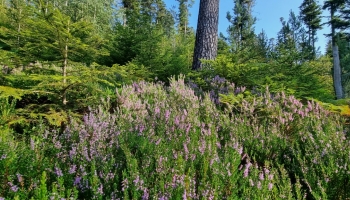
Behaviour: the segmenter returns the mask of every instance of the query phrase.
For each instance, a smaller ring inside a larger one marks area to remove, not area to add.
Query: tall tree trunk
[[[63,70],[63,87],[67,86],[66,85],[67,68],[68,62],[68,44],[67,45],[66,43],[64,53]],[[63,94],[63,105],[66,105],[67,101],[66,94],[66,90],[64,87]],[[67,43],[68,43],[68,39],[67,38]]]
[[[334,87],[337,99],[342,99],[343,97],[343,90],[341,80],[341,69],[339,55],[338,46],[335,44],[332,45],[333,57],[333,66],[334,64],[333,71],[333,75]]]
[[[68,60],[68,44],[69,40],[67,36],[66,40],[65,47],[63,55],[64,60],[63,61],[63,85],[64,89],[63,92],[63,101],[62,99],[63,105],[66,105],[67,103],[66,90],[68,90],[64,87],[66,87],[66,81],[67,83],[66,78],[67,74]],[[70,22],[68,19],[68,28],[67,30],[69,35],[70,28],[69,30]]]
[[[17,45],[19,49],[20,46],[20,39],[21,25],[21,20],[19,20],[18,22],[18,26],[17,33],[18,31],[17,41]],[[20,8],[19,15],[20,17],[22,14],[22,8]]]
[[[204,59],[211,60],[216,58],[217,54],[218,29],[219,7],[219,0],[200,0],[200,4],[198,20],[197,28],[193,62],[192,69],[195,70],[201,69],[203,66],[199,59]]]
[[[341,69],[339,56],[339,52],[338,47],[336,43],[335,32],[335,28],[334,24],[331,24],[331,29],[332,45],[333,63],[333,83],[335,91],[336,97],[336,99],[342,99],[343,97],[343,90],[341,80]],[[331,20],[335,19],[334,18],[335,9],[332,5],[331,10]]]
[[[48,12],[48,5],[49,3],[50,2],[46,1],[45,14],[45,16]]]
[[[316,58],[316,54],[315,43],[316,37],[315,39],[316,34],[316,30],[313,29],[312,32],[312,48],[313,58]]]

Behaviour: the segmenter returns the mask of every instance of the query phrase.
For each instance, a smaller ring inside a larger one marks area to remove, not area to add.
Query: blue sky
[[[255,26],[255,32],[259,33],[263,28],[269,38],[275,38],[278,32],[282,26],[280,22],[280,16],[287,20],[289,15],[290,10],[293,10],[298,16],[299,12],[299,7],[303,0],[256,0],[255,5],[253,9],[253,14],[257,19]],[[219,30],[225,34],[226,34],[226,30],[229,24],[226,18],[226,14],[229,10],[232,14],[232,10],[234,6],[233,0],[220,0]],[[330,32],[329,27],[325,25],[322,30],[318,31],[318,42],[315,44],[320,47],[321,52],[325,52],[325,47],[327,42],[327,38],[323,34]],[[194,6],[190,9],[191,16],[190,17],[190,25],[196,29],[197,19],[199,7],[199,0],[195,0]],[[178,2],[174,0],[164,0],[168,7],[177,6]],[[327,16],[328,14],[326,10],[323,15]],[[322,0],[319,2],[323,3]]]

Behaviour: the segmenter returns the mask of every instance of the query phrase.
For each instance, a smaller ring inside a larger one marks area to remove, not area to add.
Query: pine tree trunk
[[[219,0],[200,0],[200,4],[198,20],[197,28],[195,45],[193,62],[192,69],[195,70],[201,69],[203,66],[199,59],[212,60],[216,58],[217,54],[218,27],[219,9]]]
[[[341,69],[339,55],[338,47],[335,43],[335,45],[332,45],[333,57],[333,62],[334,66],[333,71],[333,75],[334,87],[336,95],[336,98],[339,99],[343,98],[343,92],[341,80]]]
[[[66,81],[67,83],[66,79],[67,75],[68,59],[68,44],[69,40],[70,39],[66,38],[66,42],[63,56],[64,60],[63,61],[63,86],[65,89],[63,91],[63,105],[66,105],[67,103],[66,90],[65,86],[66,88]],[[70,30],[69,25],[70,27],[70,21],[68,21],[68,27],[67,31],[69,34]]]
[[[336,97],[336,99],[340,99],[343,98],[343,90],[341,80],[341,68],[340,63],[338,46],[337,45],[335,35],[335,25],[333,24],[331,24],[331,29],[332,45],[333,63],[333,83],[335,91]],[[331,20],[335,19],[334,18],[335,10],[336,10],[334,6],[332,6],[331,9]]]
[[[46,1],[45,14],[45,16],[48,12],[48,3],[50,2]]]
[[[67,73],[68,57],[68,46],[66,43],[64,53],[63,72],[63,87],[66,87],[66,79]],[[66,105],[67,101],[66,93],[66,89],[64,89],[63,94],[63,105]],[[67,42],[68,44],[68,40],[67,38]]]
[[[316,32],[315,30],[312,30],[312,46],[313,58],[316,58],[316,54],[315,43],[316,38],[315,40]]]

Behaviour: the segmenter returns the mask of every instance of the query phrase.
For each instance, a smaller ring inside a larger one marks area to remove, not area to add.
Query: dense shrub
[[[207,92],[201,97],[197,96],[194,91],[184,83],[184,79],[180,76],[179,80],[171,79],[169,88],[161,84],[141,82],[126,86],[117,91],[117,100],[112,104],[107,101],[96,109],[91,109],[81,123],[73,120],[62,134],[47,130],[43,127],[37,127],[38,134],[21,140],[10,137],[1,137],[0,146],[0,180],[0,196],[7,198],[28,199],[66,198],[81,199],[247,199],[342,199],[349,198],[349,164],[350,155],[349,140],[346,136],[338,117],[321,108],[317,103],[308,102],[304,105],[292,96],[282,94],[258,93],[254,96],[244,94],[231,84],[227,86],[227,94],[221,96],[219,104],[225,109],[219,109]],[[218,77],[213,86],[220,89]],[[109,105],[116,105],[112,109]]]
[[[238,86],[245,86],[248,88],[260,87],[260,89],[264,89],[267,84],[272,92],[284,92],[289,95],[293,95],[299,98],[312,98],[324,101],[328,101],[334,98],[334,92],[331,71],[332,65],[330,57],[321,57],[315,60],[289,65],[280,61],[271,61],[262,63],[256,62],[249,62],[243,63],[235,62],[232,56],[220,55],[215,61],[210,61],[211,71],[213,75],[218,75],[225,78],[230,81],[234,81]]]

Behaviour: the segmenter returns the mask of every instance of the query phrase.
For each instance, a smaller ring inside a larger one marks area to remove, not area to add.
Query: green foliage
[[[60,69],[54,65],[48,65],[44,63],[38,63],[34,66],[28,68],[23,71],[19,71],[18,74],[3,75],[5,86],[0,86],[0,94],[2,98],[12,98],[17,99],[16,106],[17,117],[9,124],[13,124],[19,120],[28,124],[36,123],[42,119],[47,120],[48,124],[55,126],[60,126],[68,121],[70,115],[74,117],[78,116],[87,110],[89,106],[97,105],[101,98],[109,96],[113,99],[115,87],[120,86],[125,82],[132,81],[130,68],[125,72],[121,66],[107,67],[96,64],[87,67],[79,63],[72,64],[67,71],[66,81],[67,85],[63,85]],[[136,81],[140,78],[147,78],[147,71],[143,68],[134,68],[137,73],[134,76]],[[68,104],[63,105],[61,101],[63,92],[67,95]],[[127,80],[118,79],[119,76],[125,76],[125,73],[130,73]]]
[[[161,27],[154,25],[140,24],[137,30],[131,29],[130,26],[137,26],[134,24],[130,24],[127,26],[117,25],[117,32],[113,44],[113,49],[117,49],[119,51],[112,51],[111,56],[112,62],[118,64],[133,67],[127,63],[132,63],[137,66],[145,66],[152,74],[151,78],[156,78],[164,82],[168,82],[168,78],[173,75],[187,74],[189,72],[192,61],[194,44],[194,33],[187,29],[187,35],[172,32],[169,34]]]
[[[279,92],[284,91],[288,94],[294,95],[299,98],[313,98],[323,100],[329,100],[333,98],[332,77],[331,79],[330,71],[332,64],[329,58],[323,57],[313,61],[305,62],[301,64],[294,64],[291,66],[284,63],[273,62],[265,63],[244,63],[240,64],[233,62],[231,58],[221,54],[215,61],[209,63],[212,68],[211,73],[223,77],[239,86],[245,86],[249,88],[254,88],[258,90],[264,90],[264,87],[268,85],[271,92]]]
[[[123,83],[132,84],[130,83],[137,82],[143,80],[150,80],[151,74],[150,70],[145,67],[142,65],[139,66],[132,62],[130,62],[125,65],[119,65],[117,64],[113,65],[113,69],[114,68],[118,71],[118,75],[117,80],[121,81]],[[121,86],[120,84],[117,86]]]

